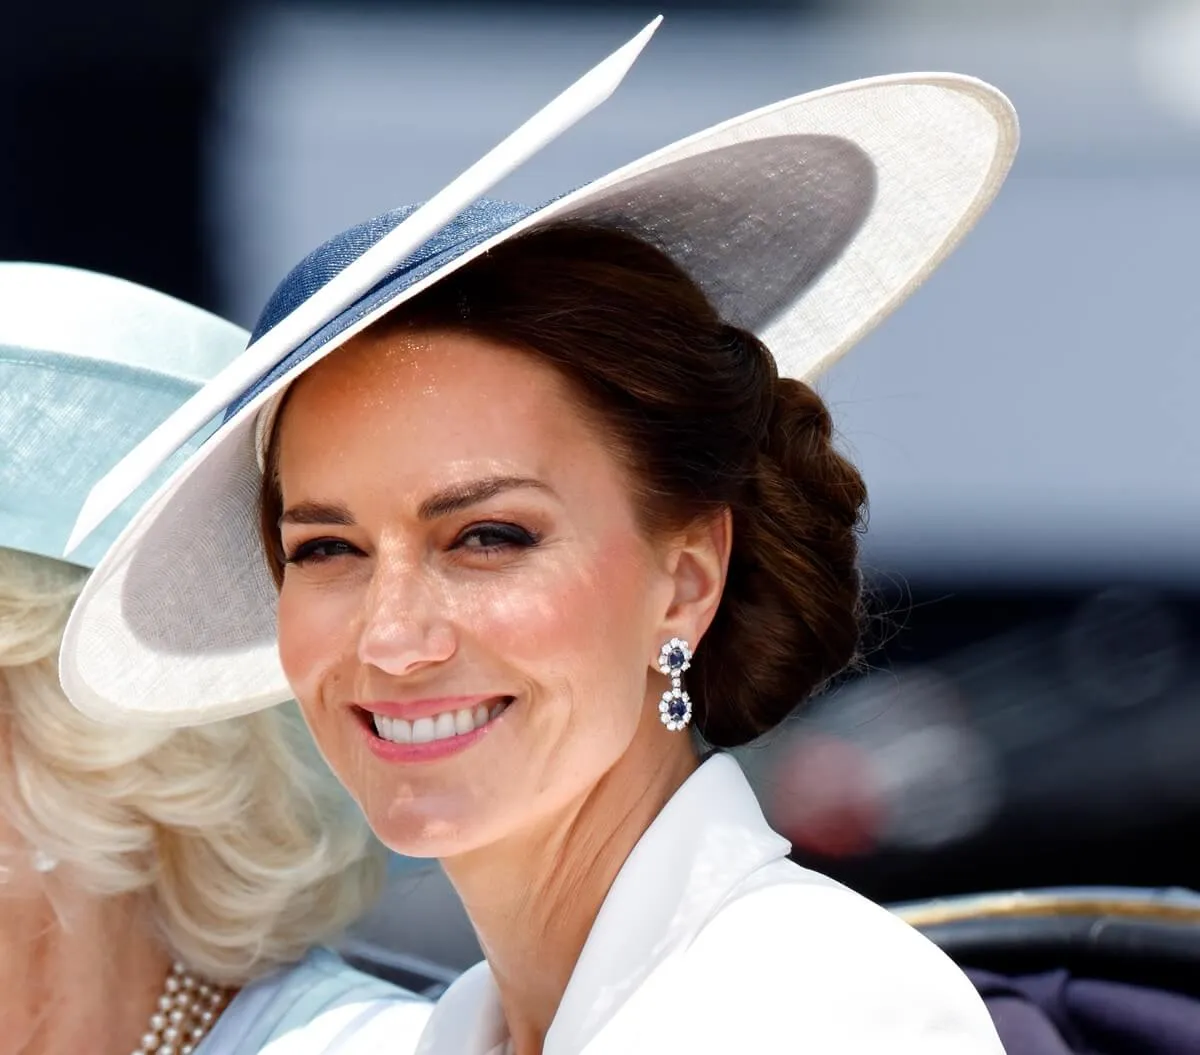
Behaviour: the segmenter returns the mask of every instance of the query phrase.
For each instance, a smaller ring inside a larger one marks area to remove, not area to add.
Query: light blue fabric
[[[263,1052],[321,1052],[339,1050],[348,1037],[358,1035],[384,1017],[400,1011],[405,1021],[392,1033],[387,1055],[404,1055],[414,1049],[416,1036],[432,1004],[387,982],[353,969],[328,949],[314,949],[296,966],[280,970],[247,987],[234,999],[197,1050],[195,1055],[258,1055]]]
[[[245,348],[246,332],[226,321],[162,293],[109,276],[56,265],[0,261],[0,546],[59,560],[82,503],[94,484],[129,450]],[[205,438],[210,428],[194,438],[117,509],[71,558],[73,563],[92,568],[136,511]]]
[[[60,560],[74,519],[89,490],[114,463],[193,393],[197,386],[189,380],[127,366],[0,345],[0,546]],[[171,458],[168,465],[134,493],[71,558],[71,562],[92,568],[130,518],[164,480],[204,440],[204,432]]]

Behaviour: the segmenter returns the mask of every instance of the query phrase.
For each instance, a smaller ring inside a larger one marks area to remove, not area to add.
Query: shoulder
[[[272,1055],[314,1055],[318,1053],[370,1051],[375,1040],[388,1039],[389,1049],[398,1053],[414,1050],[433,1005],[424,998],[354,968],[328,949],[315,949],[296,965],[274,973],[244,990],[228,1008],[202,1051],[203,1055],[256,1055],[268,1047]]]
[[[766,1052],[784,1036],[792,1046],[802,1040],[826,1054],[887,1049],[895,1055],[1002,1055],[1002,1048],[983,1001],[961,970],[936,946],[890,912],[825,877],[784,861],[763,870],[730,898],[697,935],[684,956],[684,974],[709,1008],[745,1008],[744,1019],[729,1024],[740,1037],[763,1035],[751,1048]]]

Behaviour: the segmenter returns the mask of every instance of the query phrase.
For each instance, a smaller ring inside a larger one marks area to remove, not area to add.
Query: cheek
[[[353,629],[356,623],[357,606],[353,598],[343,593],[314,589],[308,584],[285,581],[278,602],[278,647],[281,664],[297,699],[304,705],[311,705],[317,698],[326,674],[354,651]]]
[[[522,583],[520,588],[501,591],[484,624],[475,629],[492,649],[532,673],[542,690],[560,699],[567,698],[573,708],[589,708],[588,715],[572,715],[572,722],[581,721],[593,728],[602,724],[630,729],[642,703],[650,655],[646,650],[647,633],[646,574],[640,552],[619,536],[582,555],[577,552],[549,564],[541,574]]]

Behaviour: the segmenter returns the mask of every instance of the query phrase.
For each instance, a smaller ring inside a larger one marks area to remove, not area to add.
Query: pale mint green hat
[[[126,453],[246,347],[247,332],[220,318],[172,297],[114,277],[57,265],[0,262],[0,546],[60,560],[72,526],[89,489]],[[71,562],[92,568],[138,508],[204,438],[202,433],[150,483],[138,488],[71,557]]]

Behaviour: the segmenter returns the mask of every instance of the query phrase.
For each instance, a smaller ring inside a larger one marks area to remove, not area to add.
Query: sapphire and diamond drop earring
[[[692,704],[689,696],[683,688],[682,679],[683,672],[689,669],[692,654],[687,642],[678,638],[672,638],[661,647],[657,668],[672,679],[671,689],[663,694],[659,707],[661,721],[671,731],[683,730],[689,723],[692,716]]]

